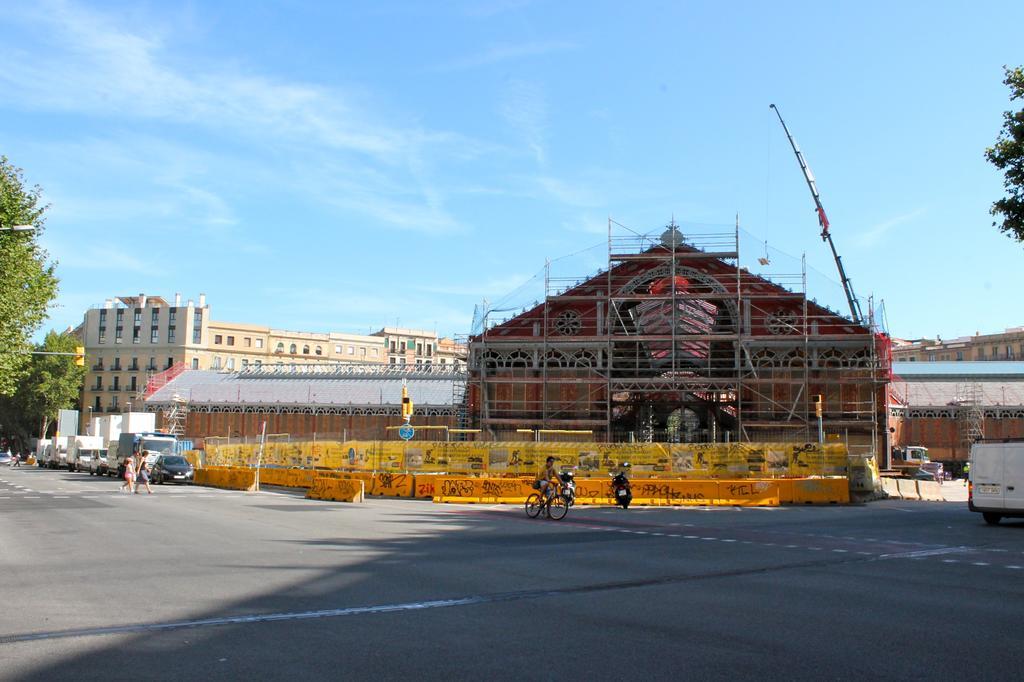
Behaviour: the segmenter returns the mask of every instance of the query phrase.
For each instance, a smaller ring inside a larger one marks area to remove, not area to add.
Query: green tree
[[[31,356],[29,371],[20,379],[15,395],[4,402],[20,414],[14,418],[22,430],[32,427],[30,433],[37,429],[44,435],[60,409],[73,409],[77,407],[86,368],[75,365],[73,356],[37,354]],[[51,330],[36,350],[45,353],[73,353],[80,342],[72,333],[59,333]]]
[[[989,212],[998,219],[992,223],[1013,239],[1024,242],[1024,109],[1005,111],[1003,127],[994,146],[986,149],[985,154],[988,161],[1005,173],[1004,185],[1009,195],[995,202]],[[1006,76],[1004,82],[1011,90],[1010,100],[1024,100],[1024,69],[1004,67]]]
[[[25,188],[22,170],[10,164],[5,156],[0,156],[0,228],[7,228],[20,225],[31,225],[36,229],[28,232],[22,231],[0,230],[0,395],[12,395],[30,366],[30,338],[44,321],[48,307],[56,296],[58,285],[54,263],[47,263],[47,253],[37,245],[44,222],[43,215],[47,207],[41,204],[41,187]]]

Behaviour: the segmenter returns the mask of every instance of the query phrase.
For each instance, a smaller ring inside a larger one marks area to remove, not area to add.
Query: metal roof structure
[[[418,408],[433,408],[440,413],[454,410],[455,394],[465,385],[465,374],[451,368],[432,365],[403,368],[385,365],[285,365],[248,369],[237,372],[223,372],[204,370],[187,370],[146,398],[146,406],[156,409],[169,407],[177,400],[185,399],[192,410],[235,408],[278,410],[282,409],[340,411],[350,408],[400,408],[404,380],[411,398]]]
[[[1016,379],[1024,382],[1024,361],[968,361],[922,362],[897,361],[892,364],[893,372],[897,377],[918,380],[935,380],[939,381],[962,380],[970,380],[987,381],[999,378]]]

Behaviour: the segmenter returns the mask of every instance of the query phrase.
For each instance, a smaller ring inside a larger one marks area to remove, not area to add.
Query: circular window
[[[787,311],[783,309],[779,309],[767,316],[766,325],[769,333],[777,335],[798,333],[800,330],[798,326],[798,316],[793,312]]]
[[[559,334],[569,336],[576,335],[582,330],[582,322],[579,313],[575,311],[569,310],[561,313],[557,316],[554,322],[555,331]]]

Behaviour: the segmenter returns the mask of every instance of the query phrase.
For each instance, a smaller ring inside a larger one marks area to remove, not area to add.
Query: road
[[[372,499],[361,505],[308,501],[290,492],[248,493],[156,485],[154,495],[119,494],[114,480],[34,469],[0,470],[0,616],[0,679],[500,679],[864,679],[917,679],[960,676],[974,680],[1016,679],[1023,660],[1018,632],[1024,597],[1024,522],[988,527],[962,503],[888,502],[839,507],[629,509],[574,508],[564,521],[528,520],[519,508]]]

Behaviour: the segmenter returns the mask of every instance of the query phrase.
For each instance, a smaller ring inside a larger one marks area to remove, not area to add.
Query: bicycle
[[[560,493],[547,495],[547,499],[542,499],[540,493],[532,493],[527,498],[525,504],[525,510],[527,515],[531,518],[537,518],[543,511],[548,518],[554,520],[561,520],[567,514],[570,502],[567,496]]]

